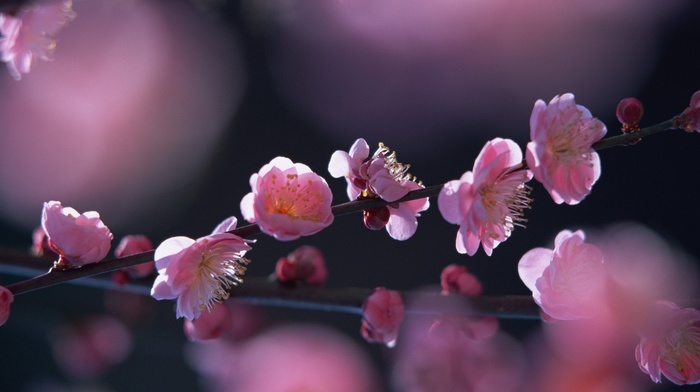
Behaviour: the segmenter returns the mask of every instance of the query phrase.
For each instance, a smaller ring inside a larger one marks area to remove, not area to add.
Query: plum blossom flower
[[[459,253],[475,254],[481,244],[486,254],[490,256],[497,245],[507,239],[516,226],[522,226],[526,220],[523,216],[523,209],[528,208],[531,201],[529,197],[530,189],[524,184],[532,178],[532,173],[528,170],[520,170],[522,159],[522,152],[516,143],[508,139],[496,138],[486,143],[476,160],[472,171],[465,172],[460,179],[446,182],[438,197],[438,206],[444,219],[453,224],[460,225],[456,240],[456,248]]]
[[[679,385],[694,384],[700,383],[700,311],[692,308],[679,309],[677,305],[667,302],[658,302],[661,314],[656,318],[658,325],[642,335],[641,341],[636,348],[635,355],[641,370],[649,375],[654,382],[660,383],[662,374],[672,382]]]
[[[69,22],[74,19],[75,13],[72,9],[72,0],[61,0],[40,4],[36,4],[23,8],[17,16],[0,13],[0,34],[4,37],[0,38],[0,60],[6,63],[11,76],[16,80],[20,80],[22,73],[29,73],[36,59],[51,60],[56,46],[56,34]]]
[[[585,235],[581,230],[574,232],[563,230],[556,236],[554,249],[535,248],[527,252],[520,260],[518,266],[519,275],[527,287],[532,291],[534,300],[549,317],[556,320],[570,320],[588,318],[599,312],[606,302],[605,297],[606,284],[608,276],[605,268],[603,254],[595,245],[584,243]]]
[[[425,187],[406,171],[411,165],[404,165],[397,161],[395,152],[391,152],[389,148],[382,143],[373,155],[369,157],[369,147],[365,140],[361,138],[356,140],[348,152],[342,151],[333,152],[328,169],[331,175],[335,178],[345,177],[347,184],[347,193],[350,200],[376,198],[391,202],[399,200],[411,191]],[[421,212],[429,209],[429,198],[423,198],[400,203],[393,203],[386,206],[369,209],[364,211],[364,218],[365,226],[373,230],[378,230],[386,227],[387,231],[391,237],[397,240],[405,240],[411,237],[417,229],[417,218]]]
[[[276,278],[281,282],[292,282],[299,281],[309,285],[323,285],[326,281],[328,276],[328,272],[323,254],[319,249],[313,246],[301,246],[285,257],[280,258],[277,263],[275,269]]]
[[[603,123],[592,116],[589,110],[575,102],[573,94],[568,93],[561,96],[555,96],[548,105],[542,100],[536,101],[530,118],[531,140],[527,146],[526,161],[536,180],[542,183],[557,204],[566,203],[572,205],[578,204],[589,194],[593,185],[599,179],[601,172],[600,158],[591,146],[605,135],[607,131]]]
[[[363,313],[363,318],[361,326],[361,332],[363,337],[369,342],[378,342],[386,344],[389,347],[394,347],[398,336],[399,329],[404,317],[404,306],[402,298],[399,292],[379,287],[374,289],[370,295],[365,300],[362,305]]]
[[[0,326],[4,325],[7,321],[9,317],[10,313],[10,305],[14,300],[14,296],[12,292],[4,286],[0,286]]]
[[[107,255],[111,246],[113,235],[100,219],[100,214],[92,210],[81,214],[71,207],[63,207],[59,201],[49,201],[44,204],[42,213],[41,224],[48,238],[49,246],[59,255],[59,259],[55,264],[55,268],[72,268],[100,261]]]
[[[227,289],[241,282],[249,260],[243,257],[250,248],[249,241],[225,232],[234,229],[237,222],[235,217],[230,217],[217,227],[212,234],[195,240],[187,237],[172,237],[161,243],[155,251],[155,263],[159,274],[155,281],[150,294],[158,300],[167,299],[177,299],[176,318],[184,317],[190,320],[198,318],[204,309],[211,310],[216,303],[221,302],[229,296]]]
[[[331,210],[332,192],[324,179],[312,171],[308,166],[298,163],[294,163],[286,157],[277,157],[261,168],[259,172],[251,176],[250,183],[253,191],[247,194],[242,200],[240,206],[243,217],[249,222],[258,224],[262,232],[272,236],[278,240],[287,241],[314,234],[330,225],[333,221],[334,217]]]

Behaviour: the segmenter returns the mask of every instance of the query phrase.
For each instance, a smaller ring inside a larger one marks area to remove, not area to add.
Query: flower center
[[[516,226],[525,227],[527,220],[524,216],[524,210],[529,208],[532,201],[530,195],[532,188],[524,184],[526,177],[525,171],[507,173],[492,184],[482,186],[478,191],[481,197],[481,202],[486,212],[487,218],[491,224],[486,226],[490,228],[488,235],[492,238],[498,240],[502,240],[510,235],[510,233]]]
[[[319,222],[320,220],[318,208],[322,200],[321,194],[314,189],[311,179],[305,185],[300,183],[297,174],[286,174],[284,183],[279,184],[277,175],[271,175],[271,190],[265,194],[265,210],[268,214],[272,214],[276,213],[285,215],[292,219],[298,219],[315,222]]]
[[[590,160],[591,154],[591,147],[594,141],[592,136],[598,133],[594,129],[598,124],[596,120],[586,121],[582,120],[579,115],[562,123],[559,129],[548,142],[548,149],[560,160],[573,163]]]
[[[229,294],[228,290],[232,287],[243,282],[242,277],[245,273],[246,265],[251,261],[241,256],[239,252],[232,251],[224,246],[219,246],[209,247],[205,245],[205,249],[201,256],[200,261],[196,269],[193,289],[196,291],[200,309],[204,309],[211,310],[215,303],[219,303],[228,298]]]
[[[379,158],[380,159],[384,159],[384,166],[389,172],[392,177],[398,182],[402,182],[406,180],[418,182],[420,186],[421,183],[417,181],[416,177],[407,172],[411,165],[408,164],[404,165],[397,160],[395,151],[391,151],[389,147],[380,142],[378,148],[375,152],[371,160]]]
[[[687,379],[698,372],[700,368],[700,326],[696,325],[693,321],[688,321],[686,325],[668,335],[665,342],[665,350],[663,350],[663,358],[681,373]]]

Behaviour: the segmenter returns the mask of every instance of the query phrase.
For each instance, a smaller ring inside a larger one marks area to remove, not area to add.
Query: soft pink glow
[[[578,204],[589,194],[593,185],[600,178],[601,170],[599,155],[590,147],[607,133],[607,129],[602,122],[592,117],[591,113],[584,107],[575,103],[573,94],[566,94],[552,98],[548,106],[543,100],[536,101],[530,120],[530,133],[532,141],[527,144],[526,161],[536,180],[543,184],[557,204],[566,203],[572,205]]]
[[[473,171],[465,172],[460,179],[447,182],[438,196],[438,206],[444,219],[450,223],[460,225],[456,240],[456,248],[459,253],[475,254],[481,244],[486,254],[490,256],[494,248],[509,237],[513,229],[524,220],[522,211],[530,202],[528,189],[524,184],[532,178],[532,173],[528,170],[518,170],[522,161],[522,152],[514,140],[495,138],[487,143],[482,149],[474,164]]]
[[[325,180],[314,172],[306,165],[299,163],[293,163],[290,159],[283,157],[277,157],[261,168],[259,172],[252,175],[250,179],[250,184],[253,191],[247,194],[241,202],[240,206],[243,217],[251,223],[257,223],[261,231],[281,241],[295,240],[302,236],[312,235],[329,226],[333,221],[334,217],[331,211],[332,193]]]
[[[42,213],[41,224],[48,239],[49,246],[60,256],[58,263],[63,266],[72,267],[77,267],[102,260],[110,250],[113,235],[100,219],[100,215],[95,211],[90,211],[80,214],[74,209],[70,207],[63,207],[59,201],[45,202]]]

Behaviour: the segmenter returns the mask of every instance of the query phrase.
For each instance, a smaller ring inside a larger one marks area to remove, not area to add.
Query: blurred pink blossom
[[[362,305],[363,317],[361,328],[362,336],[369,342],[374,342],[383,343],[389,347],[395,347],[399,330],[404,317],[404,304],[400,293],[396,291],[386,289],[382,287],[378,287],[373,290],[369,297],[366,298]]]
[[[223,302],[214,304],[208,311],[201,313],[196,319],[185,319],[183,328],[186,335],[191,341],[201,341],[214,339],[222,336],[229,327],[231,320],[231,315],[227,305]]]
[[[10,313],[10,305],[14,300],[14,296],[12,292],[4,286],[0,286],[0,326],[4,325],[7,321],[9,317]]]
[[[655,325],[643,334],[640,342],[635,351],[636,358],[642,371],[650,375],[651,379],[657,383],[661,382],[662,374],[672,382],[679,385],[694,384],[700,383],[700,311],[692,308],[680,309],[677,305],[667,302],[660,302],[658,306]]]
[[[12,77],[16,80],[20,80],[22,73],[29,73],[36,59],[51,60],[56,46],[56,34],[69,22],[75,18],[76,13],[72,11],[72,0],[54,0],[43,3],[30,5],[22,9],[16,17],[11,15],[0,13],[0,33],[3,37],[0,41],[0,59],[5,62]]]
[[[301,246],[285,257],[280,258],[277,263],[275,269],[276,278],[281,282],[293,282],[298,281],[310,285],[323,285],[326,281],[328,276],[328,272],[323,254],[319,249],[313,246]]]
[[[82,379],[93,379],[101,377],[114,366],[125,360],[131,352],[133,345],[133,338],[129,329],[119,320],[109,316],[101,315],[62,326],[56,331],[53,342],[53,353],[57,366],[70,377]]]
[[[575,102],[573,94],[568,93],[561,96],[555,96],[548,105],[540,99],[536,102],[530,118],[531,140],[527,145],[526,160],[536,180],[543,184],[557,204],[565,203],[573,205],[577,204],[586,197],[601,174],[600,160],[598,154],[590,147],[605,135],[607,130],[602,122],[592,117],[589,110]]]
[[[480,296],[483,290],[483,286],[477,277],[468,271],[466,267],[455,264],[451,264],[444,268],[441,274],[441,280],[442,294],[459,294],[469,296]]]
[[[250,184],[253,191],[247,194],[242,200],[240,206],[243,217],[251,223],[257,223],[262,231],[278,240],[287,241],[314,234],[327,227],[333,222],[334,217],[331,210],[332,193],[325,180],[314,172],[306,165],[299,163],[293,163],[290,159],[283,157],[278,157],[262,167],[258,173],[251,175]]]
[[[144,235],[127,235],[121,239],[114,252],[116,257],[123,257],[148,251],[153,250],[154,246],[148,237]],[[155,262],[149,262],[127,267],[124,271],[128,276],[129,279],[138,279],[147,277],[155,271]]]
[[[236,220],[233,216],[221,223],[212,234],[194,240],[187,237],[172,237],[161,243],[155,251],[155,262],[159,275],[155,280],[150,294],[158,300],[169,299],[177,299],[176,318],[184,317],[190,320],[198,318],[204,309],[211,310],[215,304],[229,297],[228,289],[242,281],[241,277],[245,272],[248,260],[243,257],[247,251],[252,249],[249,244],[249,240],[224,232],[236,226]]]
[[[595,245],[584,243],[585,235],[581,230],[574,232],[563,230],[556,236],[554,249],[536,248],[529,251],[520,259],[518,266],[519,275],[527,287],[532,291],[534,300],[548,316],[556,320],[572,320],[591,317],[606,308],[607,303],[605,295],[608,275],[603,263],[603,254]]]
[[[55,266],[60,268],[65,267],[69,268],[97,262],[103,259],[109,251],[113,235],[100,219],[100,215],[95,211],[90,211],[80,214],[74,209],[70,207],[63,207],[59,201],[50,201],[45,203],[42,213],[41,224],[48,238],[49,245],[60,257]]]
[[[460,225],[456,240],[456,248],[459,253],[475,254],[481,244],[486,254],[490,256],[494,248],[509,237],[514,228],[524,222],[523,209],[530,207],[529,188],[524,184],[532,178],[532,173],[528,170],[519,170],[522,165],[522,152],[516,143],[508,139],[496,138],[486,143],[482,149],[474,164],[473,171],[465,172],[460,179],[446,182],[438,197],[438,206],[444,219],[450,223]]]

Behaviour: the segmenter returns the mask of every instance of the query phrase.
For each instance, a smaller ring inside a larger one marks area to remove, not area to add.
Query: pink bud
[[[363,311],[363,319],[361,329],[362,336],[369,342],[378,342],[386,344],[389,347],[393,347],[396,343],[399,328],[404,317],[404,307],[402,297],[397,291],[390,290],[380,287],[374,289],[370,295],[364,302],[362,307]]]
[[[198,318],[191,320],[185,318],[184,327],[184,331],[187,337],[192,341],[198,341],[209,340],[217,338],[224,334],[231,324],[231,317],[229,309],[225,303],[219,303],[213,307],[210,311],[203,311]]]
[[[679,115],[673,119],[673,123],[676,128],[681,128],[688,132],[694,132],[692,131],[700,132],[700,89],[692,95],[689,106]]]
[[[455,264],[450,264],[441,272],[441,285],[443,294],[459,294],[469,296],[476,296],[481,295],[483,288],[481,283],[476,276],[468,272],[466,268]]]
[[[616,114],[617,118],[625,127],[634,129],[638,128],[639,123],[643,115],[643,105],[637,98],[631,97],[629,98],[625,98],[620,101],[616,109]]]
[[[5,324],[9,318],[10,312],[10,304],[14,301],[14,296],[12,292],[8,289],[0,285],[0,326]]]
[[[114,252],[116,257],[123,257],[132,255],[152,250],[155,249],[151,241],[145,235],[128,235],[123,237]],[[127,278],[138,279],[147,277],[156,271],[154,262],[148,262],[128,267],[125,269],[128,275]]]
[[[390,212],[388,207],[384,206],[370,209],[364,211],[364,223],[367,228],[371,230],[379,230],[385,227],[389,220],[390,216]]]
[[[327,279],[328,273],[322,252],[318,248],[311,246],[301,246],[287,256],[279,259],[275,269],[277,279],[281,282],[288,282],[299,281],[309,285],[323,285]]]

